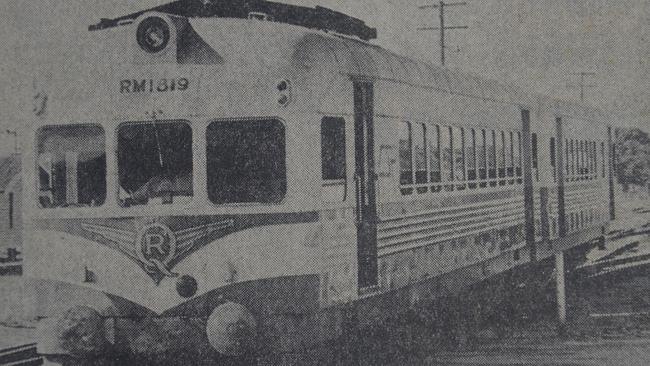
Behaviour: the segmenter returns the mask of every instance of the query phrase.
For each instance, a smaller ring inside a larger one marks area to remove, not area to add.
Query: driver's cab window
[[[71,207],[83,207],[98,206],[104,203],[106,195],[106,169],[105,136],[103,128],[97,125],[63,125],[59,126],[47,126],[38,130],[37,137],[38,144],[37,171],[38,200],[41,208]]]
[[[345,120],[339,117],[324,117],[321,122],[321,150],[322,172],[322,193],[323,201],[328,202],[340,202],[345,200],[346,196],[346,163]]]
[[[119,194],[120,204],[125,207],[135,205],[155,205],[190,202],[193,194],[192,129],[187,121],[151,121],[143,122],[125,123],[119,127],[117,148],[119,183]]]

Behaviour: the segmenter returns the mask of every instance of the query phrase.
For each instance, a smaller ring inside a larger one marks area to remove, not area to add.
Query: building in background
[[[22,245],[22,225],[21,202],[21,194],[22,190],[21,183],[21,162],[19,154],[14,154],[9,156],[0,158],[0,257],[6,253],[7,248],[20,248]]]

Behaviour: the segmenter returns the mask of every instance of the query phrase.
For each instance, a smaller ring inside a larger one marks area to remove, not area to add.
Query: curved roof
[[[251,78],[244,82],[257,83],[256,78],[284,73],[311,76],[315,82],[327,75],[339,74],[348,77],[377,80],[386,80],[457,95],[522,106],[532,109],[544,109],[581,118],[604,116],[603,114],[578,103],[562,102],[527,92],[520,88],[465,72],[449,69],[408,58],[361,40],[293,25],[274,22],[231,18],[188,18],[193,29],[210,48],[220,55],[219,62],[192,64],[192,61],[178,61],[189,66],[195,66],[197,77],[206,79],[202,86],[208,88],[211,74],[217,82],[224,76],[211,72],[218,66],[228,67],[227,72],[234,75],[245,75]],[[64,78],[61,89],[56,88],[59,109],[68,115],[79,109],[79,115],[84,116],[90,104],[95,109],[108,105],[106,91],[86,81],[104,77],[102,84],[114,83],[119,71],[126,75],[132,74],[133,54],[129,52],[115,52],[117,47],[125,45],[125,37],[132,37],[132,30],[123,28],[126,32],[110,31],[118,42],[111,45],[103,39],[110,57],[117,58],[108,63],[102,58],[94,65],[106,68],[110,64],[111,71],[98,73],[91,65],[72,80]],[[141,65],[156,70],[176,68],[175,64],[166,65],[159,62]],[[194,99],[202,103],[206,97],[202,95]],[[65,69],[70,74],[70,64]],[[63,89],[75,89],[64,93]]]
[[[224,52],[226,56],[230,53],[247,53],[248,62],[254,62],[249,58],[260,60],[283,58],[290,54],[294,58],[290,64],[310,67],[321,66],[345,75],[375,80],[382,79],[434,89],[449,93],[509,103],[536,106],[536,97],[519,88],[468,73],[429,64],[402,56],[375,45],[353,38],[280,23],[233,19],[189,19],[192,26],[204,40],[218,52],[223,51],[224,46],[230,50]]]

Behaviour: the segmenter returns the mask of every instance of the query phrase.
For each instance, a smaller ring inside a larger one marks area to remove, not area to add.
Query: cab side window
[[[346,151],[345,120],[340,117],[324,117],[321,122],[321,165],[323,185],[323,200],[330,202],[340,202],[345,200],[346,168]]]
[[[322,180],[341,180],[346,178],[346,154],[345,131],[345,122],[344,118],[326,117],[321,120],[321,148],[322,170]]]

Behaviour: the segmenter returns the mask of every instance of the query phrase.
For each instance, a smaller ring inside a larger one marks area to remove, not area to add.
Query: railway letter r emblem
[[[154,223],[146,225],[136,232],[113,227],[87,223],[81,225],[83,229],[98,236],[111,243],[120,251],[125,254],[143,268],[157,284],[165,277],[174,277],[178,275],[170,270],[180,261],[202,246],[207,245],[210,241],[227,234],[229,229],[234,226],[233,218],[179,230],[174,232],[167,226],[161,223]],[[92,238],[93,241],[99,238]]]
[[[139,233],[136,240],[136,254],[140,260],[146,267],[148,271],[152,272],[157,270],[167,276],[173,277],[176,274],[171,273],[169,269],[171,261],[176,257],[176,239],[174,234],[167,226],[157,223],[143,227]]]

